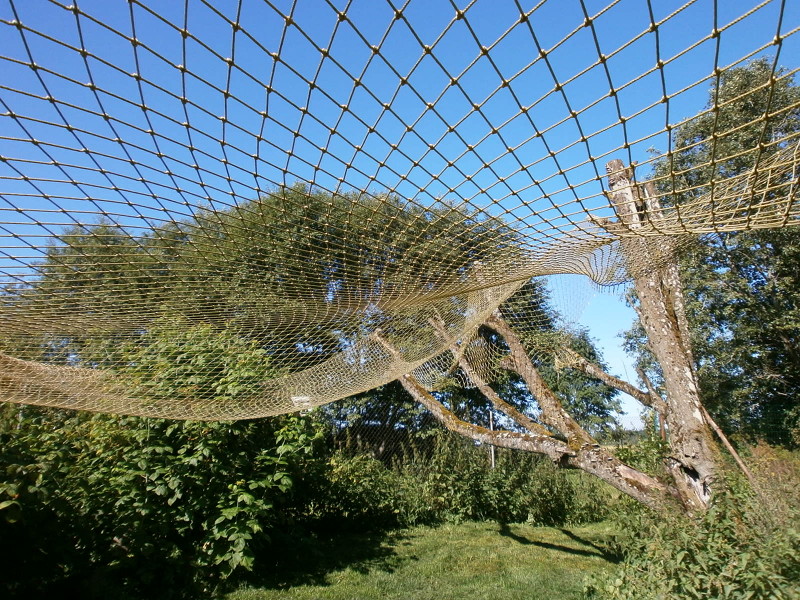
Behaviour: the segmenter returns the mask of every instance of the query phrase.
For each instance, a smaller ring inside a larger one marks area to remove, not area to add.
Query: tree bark
[[[703,510],[710,500],[711,487],[717,471],[717,454],[711,433],[703,417],[683,306],[683,297],[677,265],[665,256],[663,239],[655,238],[660,245],[659,252],[654,252],[648,238],[635,236],[637,229],[641,229],[649,218],[658,216],[660,209],[652,189],[642,192],[635,183],[633,169],[624,167],[622,161],[614,160],[607,165],[611,201],[622,225],[633,235],[622,237],[620,242],[629,261],[649,262],[644,269],[630,269],[639,303],[637,312],[648,339],[648,345],[662,368],[667,406],[665,417],[669,431],[669,442],[672,453],[666,462],[682,501],[688,510]]]
[[[501,430],[492,430],[464,421],[442,404],[411,375],[407,374],[399,379],[400,383],[411,396],[429,410],[437,420],[441,422],[447,429],[479,442],[506,448],[527,451],[547,455],[555,464],[565,464],[572,453],[566,443],[553,437],[530,432],[523,433]]]
[[[654,478],[626,465],[597,444],[585,444],[574,450],[568,443],[552,437],[529,433],[521,433],[499,430],[493,431],[464,421],[448,409],[431,394],[411,375],[405,375],[400,378],[400,382],[409,394],[428,409],[449,430],[477,441],[501,447],[544,454],[559,466],[580,469],[605,481],[617,489],[644,504],[656,510],[662,509],[668,502],[672,494],[669,488]]]
[[[498,310],[486,323],[504,337],[511,350],[507,366],[522,376],[531,392],[537,400],[542,411],[543,420],[566,437],[566,441],[556,437],[502,399],[477,374],[468,364],[454,342],[448,338],[444,329],[434,322],[434,327],[444,336],[457,359],[468,367],[465,372],[490,401],[527,432],[523,433],[483,428],[463,420],[441,403],[409,373],[398,378],[405,390],[449,430],[482,443],[547,455],[557,466],[580,469],[605,481],[622,492],[654,509],[662,509],[676,493],[658,480],[623,463],[607,450],[603,448],[566,412],[558,399],[541,377],[525,351],[522,342],[505,321]],[[375,338],[392,356],[399,356],[399,352],[383,335],[380,329],[373,334]]]

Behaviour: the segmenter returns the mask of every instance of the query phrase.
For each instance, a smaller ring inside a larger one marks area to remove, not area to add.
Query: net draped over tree
[[[779,97],[798,69],[800,10],[793,2],[774,0],[750,6],[709,0],[689,2],[469,2],[265,1],[161,3],[6,2],[2,3],[2,159],[0,163],[0,400],[158,417],[218,419],[252,418],[301,410],[363,392],[410,374],[424,392],[446,385],[461,357],[477,371],[471,381],[490,379],[507,349],[487,342],[478,329],[534,277],[579,273],[604,286],[629,281],[659,268],[696,235],[792,226],[800,223],[797,196],[800,131],[780,125],[798,117],[799,100]],[[704,110],[707,91],[719,87],[727,74],[757,58],[770,73],[755,90],[761,103],[745,124],[717,118],[742,98],[720,95]],[[635,197],[627,219],[610,199],[605,164],[615,158],[634,164],[641,179],[653,163],[652,196]],[[198,331],[232,352],[246,385],[223,376],[234,367],[224,361],[199,362],[181,349]],[[523,337],[538,333],[548,314],[530,301],[514,324]],[[220,377],[175,389],[169,385],[171,370],[191,367]],[[702,120],[702,137],[672,145],[675,127]],[[530,353],[554,348],[547,340],[527,346]],[[720,168],[744,158],[748,168]],[[701,160],[684,160],[696,144]]]

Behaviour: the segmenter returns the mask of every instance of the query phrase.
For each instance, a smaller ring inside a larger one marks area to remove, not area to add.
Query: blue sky
[[[556,235],[589,213],[610,216],[600,179],[607,159],[647,161],[649,148],[669,151],[667,128],[703,109],[713,71],[762,54],[793,70],[800,61],[800,1],[550,0],[544,2],[411,0],[311,0],[171,1],[80,0],[76,10],[52,0],[0,0],[0,155],[0,285],[24,276],[50,237],[74,222],[95,222],[100,213],[132,229],[190,215],[200,205],[227,207],[283,184],[301,181],[332,191],[367,189],[375,193],[390,191],[421,205],[449,197],[512,223],[535,244],[541,235]],[[630,321],[631,312],[598,295],[582,317],[621,376],[625,367],[611,348]]]
[[[600,351],[609,373],[635,384],[637,377],[632,358],[626,354],[622,347],[622,334],[631,327],[635,319],[635,311],[625,303],[625,295],[629,286],[626,284],[614,286],[597,286],[584,275],[565,275],[548,277],[548,287],[550,294],[550,301],[566,326],[587,329],[596,346]],[[620,394],[623,413],[618,420],[627,427],[637,428],[642,426],[641,415],[643,405],[626,394]]]
[[[596,290],[581,315],[580,320],[589,330],[601,351],[610,373],[632,383],[638,382],[632,358],[622,349],[621,335],[631,327],[635,318],[635,311],[627,305],[621,290]],[[640,403],[626,394],[621,394],[623,413],[619,421],[626,427],[637,428],[643,425],[640,416],[643,408]]]
[[[4,155],[17,160],[2,166],[1,176],[52,179],[39,185],[3,181],[5,198],[16,189],[53,194],[55,210],[103,210],[119,217],[177,217],[198,203],[232,204],[271,186],[300,179],[328,189],[390,190],[424,204],[440,197],[457,197],[485,210],[545,231],[582,218],[584,210],[602,211],[606,205],[597,179],[608,157],[645,161],[647,148],[669,149],[664,127],[696,113],[705,103],[708,81],[690,87],[713,71],[752,53],[774,38],[781,14],[783,33],[800,24],[798,3],[771,1],[734,26],[725,27],[757,4],[753,2],[697,0],[648,33],[651,18],[658,23],[685,3],[668,1],[621,0],[617,2],[565,0],[543,2],[522,24],[514,1],[461,3],[465,18],[455,20],[450,2],[412,1],[398,13],[386,0],[353,0],[342,22],[337,13],[346,3],[304,0],[295,3],[252,0],[209,5],[202,1],[164,2],[82,1],[78,15],[49,0],[2,1],[0,15],[8,21],[19,19],[27,28],[3,27],[0,47],[7,86],[2,95],[6,110],[29,118],[2,118],[2,133],[9,138],[35,138],[61,147],[4,141]],[[799,35],[784,39],[779,63],[795,68]],[[46,211],[50,203],[16,197],[8,203]],[[680,56],[716,26],[724,32]],[[82,207],[81,196],[101,197],[101,207]],[[26,159],[71,164],[65,168],[19,161]],[[68,217],[40,214],[39,221],[68,221]],[[666,65],[638,80],[661,59]],[[599,51],[612,57],[595,67]],[[91,80],[99,87],[96,93],[83,84]],[[621,91],[608,97],[609,82]],[[587,27],[584,14],[597,16]],[[67,132],[65,120],[79,129]],[[669,104],[657,103],[666,92]],[[48,95],[63,102],[51,105]]]

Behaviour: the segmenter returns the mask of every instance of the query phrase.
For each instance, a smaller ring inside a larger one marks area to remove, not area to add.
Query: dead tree
[[[663,373],[666,406],[663,412],[669,432],[668,440],[671,452],[667,465],[681,499],[689,511],[707,507],[717,468],[717,450],[701,404],[684,307],[684,299],[678,268],[665,236],[643,235],[648,225],[651,232],[656,231],[662,210],[651,182],[643,186],[636,185],[633,168],[626,168],[620,160],[612,160],[607,165],[611,203],[618,217],[618,222],[603,225],[620,235],[620,243],[627,260],[638,300],[637,311],[648,340],[648,346],[659,363]]]
[[[495,409],[503,413],[520,428],[522,432],[489,429],[462,420],[433,395],[410,374],[400,377],[399,381],[407,392],[430,411],[447,429],[482,443],[546,455],[558,466],[579,469],[598,477],[624,493],[653,508],[659,509],[670,503],[677,493],[674,489],[655,478],[623,463],[609,450],[601,446],[566,410],[544,380],[528,354],[522,341],[505,320],[498,309],[487,321],[486,325],[496,331],[506,342],[509,352],[500,365],[519,375],[540,407],[539,422],[535,421],[502,399],[469,363],[455,341],[447,339],[443,324],[437,324],[436,328],[445,339],[463,372],[491,403]],[[374,336],[391,355],[400,356],[398,352],[379,330]]]

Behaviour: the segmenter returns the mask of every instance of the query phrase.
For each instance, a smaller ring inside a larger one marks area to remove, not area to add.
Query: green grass
[[[546,598],[550,600],[580,599],[584,576],[612,568],[612,558],[604,553],[602,543],[611,533],[609,525],[601,524],[565,529],[513,525],[507,526],[484,522],[442,526],[437,528],[421,527],[394,533],[388,536],[344,535],[330,539],[309,541],[306,552],[289,552],[271,565],[270,571],[274,573],[264,587],[242,589],[227,596],[227,600],[356,600],[376,598],[381,600],[516,599]]]

